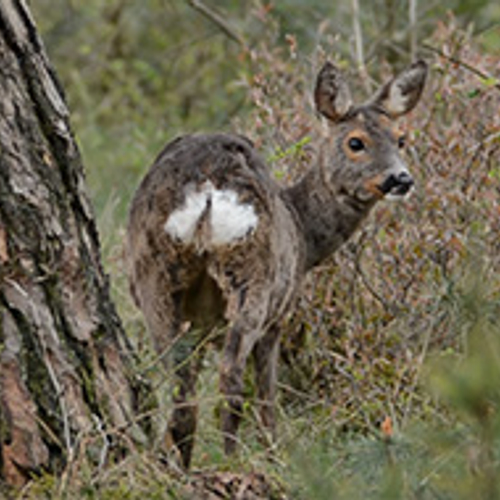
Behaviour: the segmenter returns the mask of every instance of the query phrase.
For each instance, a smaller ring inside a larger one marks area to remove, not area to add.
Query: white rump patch
[[[230,190],[217,190],[212,187],[211,196],[212,202],[210,218],[212,242],[215,245],[222,245],[227,244],[246,235],[257,227],[258,218],[252,205],[239,203],[237,192]]]
[[[186,243],[192,242],[198,221],[206,207],[208,200],[208,194],[204,191],[199,192],[189,192],[182,207],[171,214],[167,220],[164,226],[165,231],[173,237]]]
[[[222,190],[216,189],[212,183],[208,181],[197,191],[188,190],[184,204],[169,216],[164,226],[165,231],[171,236],[187,244],[192,243],[201,217],[209,206],[210,212],[206,214],[209,225],[209,239],[206,243],[216,246],[229,244],[247,235],[257,227],[258,219],[253,206],[249,204],[240,203],[237,192],[228,189]]]

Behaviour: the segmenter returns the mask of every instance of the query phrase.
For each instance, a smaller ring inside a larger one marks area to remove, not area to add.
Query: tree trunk
[[[98,238],[94,218],[86,192],[81,159],[70,129],[68,112],[61,89],[50,65],[24,0],[1,0],[0,5],[0,469],[0,478],[11,484],[21,484],[31,475],[45,469],[56,470],[83,452],[91,452],[100,460],[104,460],[118,435],[144,441],[149,431],[146,419],[138,419],[144,386],[133,373],[129,346],[109,295],[108,280],[101,267]]]

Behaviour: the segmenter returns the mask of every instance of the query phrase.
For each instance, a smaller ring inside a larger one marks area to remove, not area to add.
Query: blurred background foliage
[[[281,182],[291,182],[305,170],[318,122],[311,103],[311,89],[317,69],[327,56],[343,68],[360,99],[416,56],[425,58],[432,68],[423,101],[404,122],[409,131],[407,157],[418,185],[411,198],[399,204],[382,203],[356,237],[308,278],[296,312],[287,319],[280,372],[280,438],[273,461],[254,441],[255,425],[250,407],[240,466],[269,470],[298,498],[500,499],[500,208],[500,3],[486,0],[413,1],[409,0],[342,1],[306,0],[257,1],[205,0],[37,0],[31,6],[50,56],[66,90],[76,135],[82,151],[101,234],[106,265],[111,274],[114,295],[126,327],[151,373],[152,360],[141,316],[130,303],[121,254],[127,207],[138,182],[163,145],[177,134],[196,131],[233,130],[250,136]],[[200,394],[202,421],[195,459],[199,468],[223,462],[213,411],[217,369],[206,370]],[[164,491],[166,482],[145,459],[128,461],[143,492]],[[96,483],[123,491],[122,468],[93,479],[88,498],[94,498]]]
[[[164,142],[182,132],[229,128],[233,117],[243,120],[249,108],[248,89],[253,74],[250,53],[264,43],[278,48],[295,42],[299,48],[298,58],[309,58],[319,45],[337,40],[335,57],[341,57],[348,65],[355,66],[352,5],[350,1],[328,2],[321,0],[240,1],[232,0],[205,1],[213,17],[207,16],[196,0],[36,0],[31,6],[48,51],[67,92],[74,127],[82,149],[91,187],[98,213],[117,205],[121,217],[141,174]],[[361,3],[359,17],[363,33],[367,71],[377,70],[380,61],[407,62],[409,41],[408,2],[399,0],[379,0]],[[490,49],[500,46],[498,27],[500,5],[487,0],[449,0],[437,2],[418,2],[415,21],[420,39],[424,39],[450,11],[456,14],[460,24],[470,26],[480,36],[482,43]]]

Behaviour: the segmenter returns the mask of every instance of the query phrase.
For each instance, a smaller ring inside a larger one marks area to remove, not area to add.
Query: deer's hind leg
[[[220,372],[220,390],[225,398],[224,407],[221,413],[222,421],[222,429],[224,437],[224,446],[226,454],[230,454],[235,451],[237,442],[237,433],[243,414],[243,377],[248,358],[257,342],[263,335],[263,329],[265,321],[268,301],[268,292],[257,290],[245,299],[237,309],[230,323],[226,334]]]
[[[182,460],[182,465],[187,469],[190,465],[195,438],[197,424],[198,406],[196,399],[196,386],[198,375],[202,366],[205,349],[201,340],[203,336],[201,332],[191,330],[182,335],[173,345],[170,357],[172,384],[172,397],[174,408],[168,424],[168,433],[179,452]]]
[[[183,464],[187,469],[190,464],[197,424],[198,405],[196,398],[196,385],[198,376],[202,366],[207,343],[212,332],[216,333],[223,320],[223,313],[225,306],[225,301],[220,289],[214,280],[207,274],[205,270],[201,270],[192,280],[187,288],[175,299],[179,305],[182,318],[187,321],[188,328],[184,331],[180,331],[171,348],[170,361],[173,372],[173,395],[174,409],[169,424],[169,432],[182,457]]]
[[[167,452],[174,446],[178,451],[183,466],[188,468],[190,464],[197,421],[196,384],[197,378],[203,359],[204,350],[200,346],[200,336],[188,328],[188,324],[184,322],[182,310],[183,293],[161,295],[157,293],[149,296],[149,300],[143,303],[142,308],[158,354],[158,358],[163,364],[172,395],[173,410],[169,420],[164,444]],[[151,284],[148,290],[159,290]]]

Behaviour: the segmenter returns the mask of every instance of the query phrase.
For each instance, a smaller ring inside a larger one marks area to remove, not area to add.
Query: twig
[[[216,12],[209,7],[200,0],[187,0],[187,3],[192,7],[199,12],[217,26],[222,32],[228,36],[228,38],[237,43],[244,49],[247,50],[247,45],[241,34],[236,31],[221,15]]]
[[[369,80],[367,76],[367,72],[364,60],[363,40],[360,19],[359,0],[352,0],[353,26],[354,36],[355,40],[356,54],[356,59],[359,72],[366,89],[369,92],[371,92]]]
[[[421,45],[423,48],[432,52],[444,58],[450,62],[458,65],[480,78],[484,80],[495,80],[495,84],[491,86],[495,88],[500,91],[500,80],[494,77],[490,74],[484,72],[464,61],[453,55],[449,55],[445,53],[441,50],[431,45],[425,43]]]
[[[415,59],[417,50],[417,0],[409,0],[409,14],[410,44],[410,48],[411,60]]]

